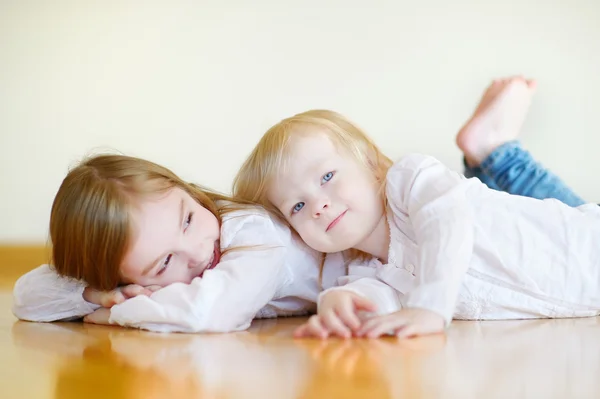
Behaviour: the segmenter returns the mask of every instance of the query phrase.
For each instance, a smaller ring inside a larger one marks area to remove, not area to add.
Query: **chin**
[[[337,242],[332,242],[328,240],[316,240],[314,241],[305,239],[301,236],[305,244],[314,250],[323,253],[335,253],[344,251],[350,249],[354,247],[353,242],[356,240],[344,240],[346,241],[341,243]]]
[[[313,247],[315,249],[320,252],[325,253],[336,253],[344,251],[353,248],[353,246],[343,245],[329,245],[325,246],[321,246],[321,248]]]

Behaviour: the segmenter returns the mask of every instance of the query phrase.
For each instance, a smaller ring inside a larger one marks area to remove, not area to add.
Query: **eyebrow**
[[[156,259],[145,268],[142,273],[142,276],[146,276],[150,271],[154,269],[157,263],[163,258],[164,258],[166,254],[162,253],[164,254],[159,255]],[[180,208],[179,215],[179,225],[183,219],[184,207],[184,202],[183,197],[181,200],[179,210]]]

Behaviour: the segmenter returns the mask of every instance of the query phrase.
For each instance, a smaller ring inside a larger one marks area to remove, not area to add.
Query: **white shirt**
[[[388,264],[384,265],[374,259],[366,264],[350,266],[346,286],[332,289],[350,289],[360,294],[365,286],[380,287],[379,298],[388,297],[381,305],[392,311],[404,307],[426,308],[443,315],[447,323],[452,319],[506,319],[593,316],[600,315],[600,208],[595,203],[572,208],[555,199],[540,200],[509,194],[490,189],[477,179],[469,179],[449,169],[432,157],[414,154],[401,158],[388,172],[386,182],[390,236]],[[382,281],[391,287],[382,287]]]
[[[319,281],[320,254],[310,249],[284,225],[261,209],[230,213],[224,216],[221,228],[220,249],[252,246],[250,249],[233,250],[223,255],[218,266],[205,272],[202,278],[195,278],[190,284],[176,283],[159,290],[150,296],[137,296],[111,308],[110,323],[160,332],[223,332],[247,329],[253,318],[260,318],[309,314],[315,311],[317,298],[321,288]],[[21,277],[15,285],[13,293],[13,313],[20,319],[34,321],[53,321],[83,317],[99,307],[83,300],[84,283],[60,276],[48,265],[43,265]],[[329,257],[322,283],[326,286],[332,286],[345,271],[341,257]]]
[[[450,170],[432,157],[411,154],[398,162],[388,171],[386,191],[389,203],[390,247],[386,266],[374,259],[366,263],[353,262],[348,268],[348,276],[343,276],[345,267],[340,254],[328,255],[322,283],[325,289],[337,283],[343,286],[329,289],[349,289],[369,298],[377,304],[380,315],[406,307],[421,307],[438,312],[447,319],[501,319],[592,316],[600,314],[600,208],[594,204],[571,208],[556,200],[537,200],[508,194],[489,189],[477,179],[468,179]],[[319,256],[291,234],[288,228],[262,211],[251,213],[226,215],[221,228],[221,250],[231,247],[254,245],[279,248],[267,250],[239,250],[224,255],[219,266],[189,284],[175,284],[156,292],[150,297],[136,297],[112,308],[111,321],[120,325],[158,331],[199,332],[243,330],[248,327],[253,318],[308,314],[314,311],[320,288],[318,281]],[[46,264],[19,278],[15,286],[13,312],[20,319],[35,321],[50,321],[81,317],[98,308],[82,299],[83,283],[60,277]]]

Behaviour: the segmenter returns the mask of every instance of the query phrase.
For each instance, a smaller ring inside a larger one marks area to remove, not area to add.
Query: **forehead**
[[[142,234],[146,231],[151,230],[158,230],[157,222],[178,214],[182,200],[184,200],[186,193],[182,190],[178,188],[173,188],[164,193],[151,195],[140,200],[133,209],[131,214],[132,220],[132,226],[136,234]],[[168,226],[159,226],[163,228]]]
[[[308,173],[317,169],[325,162],[332,159],[340,158],[341,154],[335,142],[330,138],[328,134],[320,131],[309,132],[291,137],[288,143],[287,151],[284,162],[278,172],[276,179],[286,178],[287,179],[304,176]]]
[[[185,201],[187,193],[180,189],[174,188],[165,193],[149,196],[139,201],[133,209],[131,215],[131,242],[123,263],[122,268],[142,267],[158,256],[174,235],[178,232],[182,201]]]
[[[269,186],[268,195],[270,201],[276,206],[280,206],[290,198],[296,196],[305,186],[307,182],[317,181],[316,177],[326,172],[325,169],[330,165],[346,160],[339,148],[327,133],[317,131],[295,136],[290,139],[284,161]]]

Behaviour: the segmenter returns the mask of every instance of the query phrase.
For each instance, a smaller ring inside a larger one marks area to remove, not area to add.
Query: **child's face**
[[[179,188],[174,188],[164,195],[141,201],[133,213],[134,233],[131,245],[124,258],[120,269],[125,283],[133,283],[145,286],[152,285],[165,286],[175,282],[191,283],[192,279],[199,276],[206,270],[215,266],[218,262],[220,255],[219,241],[220,229],[218,221],[212,213],[203,207],[188,194]]]
[[[294,138],[290,145],[290,156],[286,170],[279,173],[268,191],[268,200],[281,211],[291,225],[308,245],[317,251],[330,253],[357,247],[374,231],[382,216],[382,202],[378,194],[379,186],[373,174],[351,156],[336,147],[332,141],[323,133],[316,132]]]

